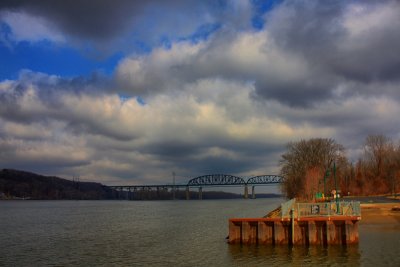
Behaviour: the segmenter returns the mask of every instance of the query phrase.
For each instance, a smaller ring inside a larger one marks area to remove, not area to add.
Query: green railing
[[[281,204],[281,217],[284,218],[290,218],[291,216],[291,211],[294,207],[296,203],[296,199],[294,198],[286,202]]]
[[[356,201],[341,201],[337,202],[332,200],[332,202],[310,203],[295,203],[295,215],[297,218],[308,217],[341,216],[361,216],[360,202]]]
[[[338,201],[310,203],[298,203],[293,199],[289,201],[281,204],[281,215],[282,219],[286,219],[291,218],[291,212],[293,209],[293,214],[295,218],[314,217],[344,216],[361,216],[360,202],[356,201]]]

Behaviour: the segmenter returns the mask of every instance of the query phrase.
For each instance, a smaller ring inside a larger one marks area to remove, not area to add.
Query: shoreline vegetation
[[[320,138],[314,138],[288,143],[286,151],[281,157],[280,161],[281,169],[281,176],[285,177],[283,184],[283,192],[289,199],[294,198],[298,199],[311,200],[315,199],[317,194],[322,194],[326,196],[333,196],[334,192],[339,193],[344,196],[352,195],[365,196],[388,194],[393,194],[399,192],[400,172],[400,142],[395,141],[383,135],[368,135],[364,144],[360,149],[364,152],[360,153],[359,158],[350,160],[345,153],[346,150],[344,146],[338,143],[334,139]]]
[[[80,182],[68,180],[53,176],[46,176],[24,171],[9,169],[2,169],[0,172],[0,199],[27,200],[34,200],[38,199],[43,200],[81,199],[84,200],[107,199],[113,199],[113,190],[110,188],[99,183],[91,182]]]

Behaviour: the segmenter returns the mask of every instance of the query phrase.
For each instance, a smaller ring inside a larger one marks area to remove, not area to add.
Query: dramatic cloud
[[[267,20],[267,25],[263,31],[235,33],[223,32],[216,34],[209,41],[195,44],[188,42],[175,43],[170,49],[158,48],[149,55],[135,56],[122,61],[117,71],[117,77],[123,86],[135,94],[151,94],[157,91],[175,89],[183,82],[191,82],[204,77],[223,77],[229,79],[242,79],[255,82],[257,94],[267,99],[273,99],[296,106],[309,105],[316,101],[324,101],[333,97],[352,95],[369,90],[368,94],[378,94],[377,88],[393,91],[392,82],[398,82],[400,57],[398,50],[400,46],[399,28],[400,5],[395,2],[362,5],[358,3],[347,5],[340,3],[330,4],[305,1],[289,1],[270,13]],[[372,26],[361,26],[371,19]]]
[[[215,172],[220,172],[246,176],[277,173],[279,169],[279,158],[288,142],[311,137],[334,138],[348,148],[348,156],[354,161],[367,134],[382,133],[396,139],[400,138],[400,89],[400,4],[396,1],[283,1],[265,12],[262,27],[254,27],[255,8],[252,2],[176,1],[161,2],[157,1],[122,1],[115,4],[109,1],[81,1],[80,6],[61,1],[56,6],[50,1],[15,1],[3,3],[2,19],[11,29],[15,40],[62,42],[70,38],[99,43],[115,42],[113,46],[121,40],[127,40],[122,46],[132,46],[133,53],[123,56],[109,77],[95,74],[91,77],[65,77],[24,70],[17,79],[0,81],[0,163],[5,166],[32,169],[65,176],[80,175],[83,179],[103,181],[107,183],[168,183],[174,170],[184,182],[189,177]],[[32,22],[34,34],[22,29],[17,16]],[[151,46],[147,51],[136,49],[137,39]]]
[[[46,20],[54,24],[65,33],[82,37],[100,39],[112,38],[116,36],[127,29],[129,21],[142,12],[146,5],[138,1],[131,1],[119,0],[117,4],[114,2],[103,0],[95,1],[85,0],[74,3],[69,1],[58,1],[55,5],[54,1],[37,1],[34,3],[31,1],[2,1],[0,8],[17,13],[24,12],[29,14]],[[152,1],[145,1],[150,3]]]
[[[52,102],[46,98],[52,94],[39,95],[40,88],[33,84],[21,86],[22,82],[2,82],[1,98],[3,104],[0,111],[3,144],[17,153],[25,154],[25,161],[35,158],[30,156],[41,151],[45,155],[53,144],[55,148],[49,156],[56,160],[72,154],[62,148],[72,145],[70,149],[85,152],[75,155],[81,160],[65,161],[79,169],[83,163],[90,170],[94,164],[97,169],[109,169],[111,165],[114,170],[127,168],[130,158],[146,160],[139,165],[154,170],[167,168],[180,170],[184,174],[189,176],[212,170],[239,173],[245,172],[251,167],[267,171],[266,166],[276,169],[277,164],[268,154],[280,151],[280,145],[290,139],[296,138],[295,133],[311,137],[314,131],[310,125],[300,125],[293,127],[273,114],[267,116],[269,109],[254,104],[250,96],[254,88],[251,84],[230,82],[218,79],[205,79],[189,86],[184,94],[174,95],[159,95],[148,99],[147,104],[142,104],[133,98],[122,100],[115,94],[95,96],[85,93],[78,94],[54,89],[59,93],[51,96]],[[318,132],[329,137],[330,130],[322,126]],[[46,160],[48,157],[38,157],[38,161]],[[29,147],[30,154],[25,153],[25,147]],[[156,180],[153,171],[149,176]],[[144,177],[145,169],[139,173]],[[54,77],[48,79],[54,84]]]
[[[238,27],[243,24],[250,25],[251,8],[250,4],[244,1],[232,1],[229,5],[223,1],[212,1],[178,0],[164,1],[154,0],[142,1],[120,0],[116,2],[105,0],[84,0],[77,2],[63,0],[55,2],[50,0],[31,1],[25,0],[9,1],[0,2],[0,22],[3,21],[10,28],[9,39],[16,41],[38,41],[42,40],[61,41],[70,41],[82,48],[87,52],[88,48],[95,49],[108,54],[120,51],[132,51],[132,47],[141,52],[150,49],[153,45],[168,44],[172,39],[200,37],[211,32],[223,22],[233,27]]]

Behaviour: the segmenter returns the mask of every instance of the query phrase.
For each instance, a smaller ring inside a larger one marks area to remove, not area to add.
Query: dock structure
[[[296,203],[294,199],[281,205],[280,211],[278,216],[271,216],[260,218],[235,218],[229,220],[229,237],[228,242],[232,244],[238,243],[245,244],[259,244],[282,245],[286,244],[295,245],[338,245],[355,244],[359,242],[358,226],[358,222],[361,218],[360,207],[360,203],[354,201],[346,202],[342,201],[337,203],[332,202],[322,203]]]

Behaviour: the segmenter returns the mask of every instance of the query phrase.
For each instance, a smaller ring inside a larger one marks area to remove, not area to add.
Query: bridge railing
[[[273,175],[261,175],[257,176],[251,177],[247,179],[246,184],[252,185],[263,184],[271,184],[280,183],[284,180],[283,179],[281,176]]]
[[[228,185],[245,185],[246,183],[244,179],[243,178],[231,175],[221,174],[212,174],[210,175],[205,175],[194,178],[190,180],[189,181],[187,185],[190,186],[198,186],[219,185],[223,186]]]

